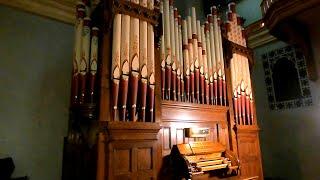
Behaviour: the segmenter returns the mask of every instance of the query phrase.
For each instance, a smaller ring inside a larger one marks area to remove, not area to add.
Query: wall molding
[[[15,8],[35,14],[49,18],[64,22],[64,23],[73,24],[75,21],[75,12],[76,0],[0,0],[0,4]]]
[[[251,49],[255,49],[256,48],[272,42],[277,41],[277,38],[276,38],[269,33],[269,31],[265,25],[264,26],[262,25],[263,21],[261,20],[259,20],[249,25],[245,28],[246,30],[246,34],[248,38],[248,45]]]

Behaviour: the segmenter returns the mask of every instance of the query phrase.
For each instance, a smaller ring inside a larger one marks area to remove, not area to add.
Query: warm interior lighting
[[[261,24],[261,27],[264,27],[265,25],[263,21]]]

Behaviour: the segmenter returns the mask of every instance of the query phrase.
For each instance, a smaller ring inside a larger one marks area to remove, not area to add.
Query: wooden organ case
[[[171,0],[104,0],[90,12],[87,1],[78,4],[77,9],[76,38],[73,65],[71,103],[71,125],[68,136],[65,141],[63,179],[178,179],[187,178],[217,179],[221,178],[252,179],[263,179],[259,142],[258,128],[250,76],[250,69],[253,65],[252,53],[246,46],[246,41],[242,27],[243,21],[235,12],[235,4],[230,2],[226,23],[219,19],[217,7],[212,7],[207,21],[202,23],[196,19],[195,7],[190,9],[190,15],[183,20]],[[77,148],[84,145],[90,147],[80,153]],[[193,132],[198,128],[205,133],[200,136]],[[185,169],[184,163],[191,165]],[[83,161],[73,160],[83,158]],[[90,173],[85,173],[90,168]]]

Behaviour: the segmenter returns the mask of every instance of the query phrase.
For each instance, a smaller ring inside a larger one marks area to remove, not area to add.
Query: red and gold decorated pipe
[[[181,101],[184,101],[184,71],[183,62],[184,64],[183,55],[183,49],[182,45],[183,47],[182,38],[182,20],[180,15],[178,15],[178,39],[179,45],[178,43],[179,49],[179,53],[180,69],[180,97]]]
[[[148,39],[147,37],[148,42],[147,47],[148,47],[147,54],[148,64],[147,62],[148,70],[148,83],[147,102],[147,111],[146,120],[150,122],[153,122],[154,120],[154,110],[155,86],[155,76],[154,78],[155,70],[155,55],[154,51],[155,47],[154,42],[154,32],[153,25],[149,23],[148,24]],[[154,0],[150,0],[149,2],[148,0],[148,8],[152,10],[154,9]]]
[[[195,68],[195,72],[194,75],[195,73],[194,79],[195,77],[195,85],[194,83],[195,87],[194,85],[195,93],[195,102],[198,103],[200,102],[200,72],[199,68]]]
[[[246,111],[246,119],[248,123],[248,125],[252,125],[252,122],[250,116],[250,98],[248,94],[246,94],[245,101],[246,105],[245,103]]]
[[[147,120],[151,122],[154,122],[154,104],[155,100],[154,102],[155,96],[155,85],[153,84],[149,84],[148,95],[148,109],[149,113],[147,117],[148,117]]]
[[[121,19],[122,15],[121,14],[117,14],[114,16],[113,27],[113,31],[112,50],[112,104],[113,110],[112,112],[113,116],[113,120],[115,121],[117,120],[118,104],[119,86],[121,73],[120,70],[120,51],[121,47],[119,42],[121,42]]]
[[[132,121],[137,121],[136,115],[137,109],[137,99],[138,91],[139,77],[139,73],[138,71],[134,71],[132,70],[129,80],[130,91],[129,97],[130,95],[130,106],[128,107],[129,109],[129,120]]]
[[[171,95],[169,99],[176,100],[176,88],[177,72],[176,74],[177,67],[177,63],[176,48],[176,44],[175,46],[176,41],[175,26],[174,13],[173,0],[169,0],[170,8],[169,17],[170,15],[170,34],[171,52],[171,66],[172,70],[171,79],[171,92],[168,92],[172,94]]]
[[[181,74],[181,79],[180,77],[181,81],[181,86],[180,84],[181,92],[181,101],[184,102],[185,100],[185,90],[184,92],[185,87],[184,78],[183,74]]]
[[[238,110],[238,102],[237,93],[235,90],[233,97],[233,102],[235,113],[234,111],[235,116],[235,120],[236,124],[240,124],[238,117],[238,113],[239,115]]]
[[[246,120],[245,122],[246,116],[246,106],[245,108],[246,101],[245,103],[246,99],[245,100],[246,96],[245,98],[245,92],[243,91],[241,91],[241,113],[243,124],[246,125]]]
[[[91,31],[92,36],[91,39],[91,45],[90,64],[90,69],[89,88],[89,101],[90,103],[94,103],[96,100],[96,78],[98,59],[98,40],[99,30],[97,27],[93,27]]]
[[[253,125],[257,125],[256,124],[254,117],[254,102],[252,97],[252,93],[251,91],[250,98],[250,118]]]
[[[166,91],[166,99],[172,99],[170,98],[171,96],[171,81],[172,71],[171,64],[168,63],[171,62],[171,58],[169,54],[166,59],[166,64],[165,77],[166,89],[165,87]],[[167,50],[168,52],[168,49]]]
[[[86,84],[87,80],[88,77],[87,77],[89,70],[89,66],[90,46],[90,20],[91,22],[90,18],[86,17],[84,18],[83,27],[81,40],[82,42],[81,53],[80,72],[80,79],[79,83],[80,87],[79,104],[81,104],[85,103],[87,92]]]
[[[121,51],[120,56],[121,71],[120,88],[119,97],[119,101],[118,103],[120,107],[119,110],[119,117],[120,121],[125,121],[127,120],[127,116],[126,114],[127,110],[128,92],[129,83],[130,69],[131,60],[130,59],[130,45],[133,46],[133,44],[130,44],[129,39],[130,41],[130,33],[137,33],[135,32],[130,32],[131,27],[130,20],[130,16],[128,15],[123,14],[121,17],[121,41],[120,46]]]
[[[74,47],[73,64],[72,78],[71,89],[71,104],[77,104],[79,99],[79,81],[80,71],[81,53],[81,46],[82,48],[81,42],[82,38],[81,38],[83,27],[83,19],[85,15],[85,11],[84,9],[77,6],[77,18],[75,26],[75,43]]]
[[[139,95],[139,107],[138,120],[144,122],[145,122],[146,114],[147,95],[148,77],[148,51],[150,47],[148,47],[148,24],[146,21],[140,20],[139,23],[139,34],[139,58],[140,72],[141,80],[140,78]],[[147,8],[147,0],[140,0],[140,5]],[[151,71],[151,67],[149,70]]]
[[[183,35],[182,33],[183,53],[183,65],[184,63],[183,69],[185,77],[184,76],[184,81],[185,87],[182,88],[185,88],[185,101],[189,101],[190,95],[190,71],[189,54],[189,50],[188,33],[187,21],[185,20],[183,20],[182,23],[182,29]]]
[[[194,90],[195,96],[194,96],[196,104],[197,103],[199,103],[200,99],[200,75],[198,51],[198,40],[197,29],[196,14],[195,7],[192,7],[191,10],[191,17],[192,35],[192,40],[193,54],[194,72]]]
[[[204,68],[203,57],[203,53],[202,48],[203,50],[202,43],[202,37],[200,21],[198,19],[197,22],[197,30],[198,52],[198,58],[200,74],[200,84],[199,88],[200,94],[200,103],[204,104],[205,99],[204,84],[205,77],[204,76]]]
[[[130,66],[130,70],[129,85],[130,91],[128,91],[128,94],[130,98],[129,101],[129,105],[128,109],[129,113],[129,120],[131,121],[135,121],[137,120],[136,116],[137,106],[138,86],[139,82],[140,62],[140,56],[139,52],[140,48],[140,36],[139,32],[140,23],[139,19],[134,17],[130,17],[130,36],[129,55],[130,63],[129,61]],[[139,0],[131,0],[131,2],[138,4],[139,4]]]
[[[219,85],[218,84],[219,88],[219,105],[223,105],[223,81],[222,77],[219,77],[218,81]]]
[[[181,99],[181,78],[181,67],[180,50],[179,32],[179,23],[178,12],[177,8],[174,8],[174,26],[175,42],[174,46],[175,44],[176,64],[176,92],[174,100],[180,101]]]
[[[139,87],[140,95],[139,94],[140,101],[139,99],[140,104],[138,105],[140,105],[139,110],[139,119],[137,120],[144,122],[145,122],[146,114],[147,98],[147,79],[146,79],[142,77],[140,81],[140,89]]]
[[[176,100],[176,86],[177,78],[177,74],[176,70],[174,70],[175,68],[175,64],[173,64],[174,69],[173,67],[172,69],[171,80],[172,86],[171,84],[172,91],[171,100],[177,101]]]
[[[225,106],[227,106],[227,90],[225,78],[223,78],[223,83],[222,81],[223,85],[223,101],[224,99],[223,104]]]
[[[179,75],[177,75],[176,84],[177,93],[177,97],[176,100],[179,101],[181,100],[181,78],[180,80],[181,75],[179,72]],[[180,69],[178,70],[180,71]]]
[[[120,86],[121,91],[120,93],[119,106],[120,104],[119,117],[120,121],[126,121],[126,117],[127,101],[128,90],[129,82],[129,75],[127,74],[123,74],[121,75]]]
[[[238,115],[239,123],[240,125],[244,125],[243,122],[242,116],[242,112],[241,97],[241,91],[239,86],[237,89],[238,96],[237,94],[238,100],[237,102],[238,106]]]
[[[163,3],[163,14],[164,34],[165,52],[165,60],[166,64],[165,71],[165,99],[170,99],[171,87],[171,75],[172,71],[171,64],[172,66],[171,49],[171,40],[170,35],[171,37],[170,28],[170,11],[169,0],[164,0]]]
[[[213,83],[214,89],[214,93],[213,97],[214,95],[214,99],[213,103],[214,105],[218,105],[218,98],[219,84],[220,83],[219,79],[214,79],[214,85]]]
[[[190,98],[189,96],[190,102],[194,102],[195,92],[195,85],[194,76],[195,76],[194,72],[195,68],[194,63],[194,56],[192,38],[192,21],[190,16],[187,17],[187,22],[188,46],[189,57],[190,69]]]
[[[162,61],[161,66],[161,91],[162,99],[165,99],[165,92],[166,78],[166,73],[165,64],[163,68],[163,65],[164,64]]]
[[[208,66],[206,50],[206,42],[205,29],[205,25],[202,25],[200,28],[201,39],[202,47],[202,57],[204,77],[204,85],[203,89],[204,95],[204,104],[209,104],[209,89],[208,72]]]
[[[215,93],[215,89],[214,91],[215,87],[214,83],[215,84],[214,82],[210,82],[209,87],[210,85],[210,95],[211,103],[209,104],[214,105],[215,105],[215,96],[216,98]]]
[[[166,78],[165,74],[166,74],[165,68],[166,70],[166,60],[165,45],[166,47],[165,40],[165,36],[164,33],[161,37],[160,48],[160,52],[161,70],[161,95],[162,99],[165,99],[165,90],[166,84],[165,82]],[[160,3],[160,10],[162,17],[162,24],[163,24],[162,28],[163,28],[162,30],[165,34],[165,25],[164,27],[165,22],[164,11],[163,7],[164,5],[162,0]]]
[[[205,104],[210,104],[210,93],[209,88],[210,90],[209,80],[205,80]]]

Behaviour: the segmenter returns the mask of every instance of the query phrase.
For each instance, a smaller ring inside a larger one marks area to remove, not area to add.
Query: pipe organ
[[[203,104],[220,105],[227,106],[227,101],[225,75],[222,44],[221,27],[220,21],[217,16],[217,8],[212,8],[212,14],[208,15],[208,22],[201,24],[199,20],[196,20],[196,15],[195,8],[191,8],[191,14],[184,20],[182,20],[182,25],[178,25],[180,21],[177,14],[177,10],[174,11],[175,16],[175,20],[172,19],[172,13],[165,10],[170,9],[175,9],[172,7],[166,7],[169,3],[165,1],[161,3],[160,8],[163,13],[162,22],[164,26],[164,33],[161,39],[161,51],[162,77],[161,81],[162,99]],[[206,44],[206,48],[202,46]],[[180,85],[184,83],[184,87]]]
[[[71,125],[68,136],[65,141],[65,157],[73,156],[70,158],[64,158],[64,179],[79,179],[85,171],[84,167],[90,167],[89,179],[158,179],[239,178],[263,179],[260,152],[257,120],[255,113],[254,96],[251,83],[250,69],[253,63],[251,50],[246,46],[246,38],[242,18],[236,14],[234,3],[230,3],[226,13],[227,21],[223,22],[218,8],[214,5],[204,21],[198,20],[195,7],[190,7],[188,15],[182,18],[172,0],[104,0],[94,9],[90,9],[88,1],[78,3],[76,10],[75,39],[72,77],[71,100]],[[67,159],[86,158],[92,160],[74,164]],[[82,157],[74,157],[76,153]],[[71,172],[66,174],[68,167]],[[80,144],[83,149],[79,151]]]

